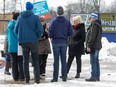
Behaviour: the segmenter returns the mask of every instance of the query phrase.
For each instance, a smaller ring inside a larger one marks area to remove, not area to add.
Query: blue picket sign
[[[46,0],[42,1],[41,1],[33,3],[34,7],[34,13],[37,15],[41,15],[49,13],[49,10],[48,5],[46,1]]]

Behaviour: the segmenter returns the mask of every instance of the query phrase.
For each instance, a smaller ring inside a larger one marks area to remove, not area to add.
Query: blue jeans
[[[11,57],[9,52],[7,55],[6,53],[5,59],[7,62],[11,62]]]
[[[66,59],[67,45],[66,43],[58,43],[56,44],[52,43],[53,48],[54,62],[54,66],[53,75],[53,79],[57,81],[58,80],[59,68],[59,56],[61,59],[61,67],[62,71],[61,69],[62,76],[62,80],[66,80],[67,78],[67,68]]]
[[[91,74],[91,78],[96,80],[97,79],[100,77],[100,70],[99,57],[99,51],[101,50],[93,50],[95,51],[90,53],[90,59],[91,57],[90,61],[91,65],[91,71],[92,69]]]
[[[26,79],[26,80],[30,80],[29,67],[29,55],[31,51],[31,55],[34,69],[34,77],[35,81],[39,81],[40,77],[40,70],[39,65],[38,52],[38,42],[34,42],[36,43],[23,43],[21,44],[23,51],[24,65],[24,72]]]

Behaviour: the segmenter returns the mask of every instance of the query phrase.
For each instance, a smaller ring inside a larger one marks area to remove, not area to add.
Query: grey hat
[[[57,14],[59,15],[63,15],[64,14],[64,10],[62,6],[58,6],[60,7],[57,7]]]

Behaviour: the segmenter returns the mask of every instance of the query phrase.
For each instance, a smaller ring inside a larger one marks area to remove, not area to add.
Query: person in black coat
[[[81,69],[81,64],[82,66],[81,60],[81,56],[84,52],[84,48],[85,36],[85,26],[83,22],[82,24],[81,17],[82,16],[77,16],[73,18],[74,26],[73,24],[74,31],[73,35],[69,38],[69,55],[67,65],[67,72],[68,74],[73,60],[74,58],[75,57],[76,57],[76,61],[77,65],[76,75],[75,78],[79,78],[80,77]]]

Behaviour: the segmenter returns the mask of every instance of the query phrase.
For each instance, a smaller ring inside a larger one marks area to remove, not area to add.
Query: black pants
[[[40,74],[45,74],[46,70],[46,66],[48,54],[42,54],[44,55],[39,55],[40,63]]]
[[[31,56],[33,64],[34,70],[34,76],[35,82],[40,80],[40,70],[39,72],[40,69],[38,63],[39,65],[38,54],[38,42],[34,42],[36,43],[23,43],[21,44],[23,51],[24,65],[24,72],[26,80],[26,81],[30,80],[29,66],[29,55],[31,51]]]
[[[12,71],[13,79],[15,80],[19,80],[24,79],[23,65],[23,57],[22,56],[18,56],[17,53],[10,53],[12,57],[11,57]]]
[[[77,68],[76,73],[80,73],[81,71],[81,54],[76,56],[70,55],[69,54],[67,65],[67,72],[68,74],[73,60],[75,56],[76,58],[76,64]]]

